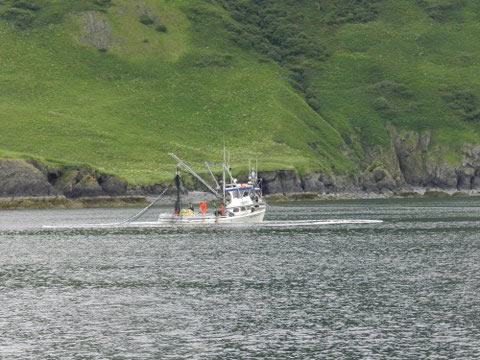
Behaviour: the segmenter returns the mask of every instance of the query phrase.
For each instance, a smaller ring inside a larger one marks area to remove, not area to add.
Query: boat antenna
[[[234,184],[234,179],[229,167],[225,165],[224,164],[224,169],[229,176],[232,184],[233,182]]]
[[[251,178],[251,173],[253,169],[252,170],[251,161],[249,158],[248,163],[248,180],[253,182],[253,178]]]
[[[212,177],[213,180],[216,186],[216,190],[219,191],[221,188],[214,174],[213,173],[213,172],[210,167],[210,164],[207,162],[205,162],[205,165],[209,172]]]

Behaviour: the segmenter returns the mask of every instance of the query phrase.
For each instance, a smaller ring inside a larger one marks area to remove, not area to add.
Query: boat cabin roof
[[[228,184],[226,187],[225,192],[242,191],[256,190],[256,188],[253,184],[249,183],[250,184],[243,183],[245,184]]]

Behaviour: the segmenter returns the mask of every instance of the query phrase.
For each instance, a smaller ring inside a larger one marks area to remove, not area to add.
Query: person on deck
[[[205,201],[201,201],[200,204],[200,209],[202,214],[205,215],[207,210],[207,203]]]

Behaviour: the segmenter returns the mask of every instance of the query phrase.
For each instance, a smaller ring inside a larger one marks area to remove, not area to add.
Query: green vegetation
[[[446,101],[449,106],[462,120],[469,121],[480,121],[480,110],[478,106],[478,100],[476,95],[471,91],[459,88],[453,87],[451,88],[442,89],[442,98]]]
[[[156,26],[155,29],[156,31],[165,33],[166,32],[168,31],[167,27],[165,25],[161,24],[160,24]]]
[[[28,1],[18,0],[0,0],[0,18],[8,21],[20,29],[26,29],[38,26],[53,24],[58,24],[65,20],[65,18],[76,12],[89,11],[99,11],[106,12],[112,0],[84,0],[80,1],[74,0],[64,0],[60,1],[50,0],[32,0]]]
[[[294,169],[300,172],[321,171],[347,174],[362,171],[377,160],[375,156],[390,149],[389,126],[407,130],[434,129],[432,143],[451,147],[477,139],[480,129],[480,109],[478,103],[480,77],[478,58],[480,50],[476,35],[480,29],[477,17],[480,7],[474,0],[419,0],[404,2],[389,0],[331,0],[325,1],[255,0],[145,0],[133,3],[127,0],[0,0],[0,150],[0,155],[31,156],[63,163],[83,163],[124,177],[135,184],[163,181],[171,176],[174,163],[166,153],[173,152],[199,167],[204,160],[220,161],[224,140],[232,155],[231,162],[245,169],[249,159],[259,159],[261,170]]]
[[[154,24],[154,20],[147,15],[143,14],[145,15],[141,15],[139,19],[140,23],[144,24],[145,25],[150,25]]]

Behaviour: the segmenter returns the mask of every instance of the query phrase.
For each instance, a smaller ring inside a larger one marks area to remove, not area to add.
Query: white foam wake
[[[286,227],[291,226],[289,227],[302,226],[318,226],[329,225],[352,224],[374,224],[383,223],[383,220],[368,220],[360,219],[356,220],[352,219],[341,219],[339,220],[335,219],[330,220],[309,220],[287,221],[269,221],[259,224],[260,225],[266,227]]]
[[[330,220],[303,220],[281,221],[265,221],[261,223],[245,223],[225,224],[177,223],[145,222],[116,223],[98,224],[47,225],[43,226],[44,229],[87,229],[110,228],[166,228],[189,227],[203,227],[207,226],[218,227],[252,227],[256,228],[269,227],[275,228],[282,227],[310,227],[330,225],[366,224],[376,224],[383,223],[383,220],[350,219],[332,219]]]

